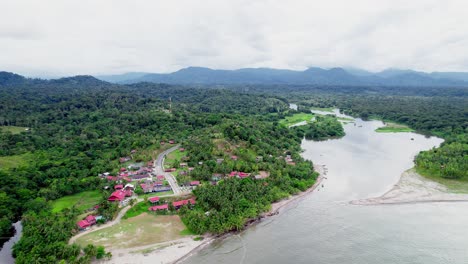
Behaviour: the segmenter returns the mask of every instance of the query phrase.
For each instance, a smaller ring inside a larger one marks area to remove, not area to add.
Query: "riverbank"
[[[369,205],[392,204],[411,204],[418,203],[441,202],[468,202],[468,194],[460,194],[451,192],[448,188],[443,185],[423,177],[417,173],[413,168],[404,172],[396,185],[391,189],[380,197],[351,201],[350,203],[354,205]]]
[[[311,193],[319,187],[322,183],[325,178],[326,180],[327,170],[327,169],[325,165],[318,165],[314,164],[314,170],[318,172],[319,174],[314,185],[305,191],[289,197],[285,199],[272,204],[270,211],[263,214],[262,216],[265,217],[274,215],[278,214],[280,209],[297,200],[298,200]]]

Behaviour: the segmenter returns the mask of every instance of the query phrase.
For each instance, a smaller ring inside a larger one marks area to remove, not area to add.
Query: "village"
[[[92,211],[77,222],[77,227],[81,232],[76,236],[80,237],[97,229],[95,226],[106,226],[110,224],[119,222],[126,212],[133,207],[143,208],[148,214],[165,215],[173,215],[182,207],[193,208],[196,204],[196,197],[193,196],[192,191],[203,184],[215,185],[222,179],[235,177],[241,179],[250,177],[257,180],[267,178],[270,174],[264,170],[254,175],[251,173],[239,171],[232,171],[226,174],[218,173],[213,173],[210,181],[204,182],[190,178],[193,167],[189,167],[184,160],[186,150],[173,140],[169,140],[167,144],[163,141],[159,142],[164,150],[156,159],[146,162],[134,162],[133,156],[138,150],[131,150],[130,155],[118,159],[121,166],[117,174],[113,175],[106,171],[98,176],[107,181],[106,190],[113,190],[106,201],[117,204],[120,212],[114,219],[106,219],[101,215],[96,214],[97,210]],[[290,165],[295,165],[290,155],[285,155],[284,160]],[[233,161],[239,160],[235,154],[227,156]],[[215,160],[219,164],[225,161],[222,157]],[[263,157],[257,156],[257,162],[263,161]],[[93,208],[98,210],[98,204]],[[198,165],[203,165],[200,161]]]

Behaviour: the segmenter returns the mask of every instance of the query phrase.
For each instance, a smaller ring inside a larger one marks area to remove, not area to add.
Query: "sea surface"
[[[441,145],[443,139],[411,133],[376,133],[375,129],[384,125],[379,121],[364,121],[356,118],[355,123],[349,123],[345,125],[346,136],[340,139],[317,142],[304,140],[301,145],[304,150],[303,156],[317,164],[326,165],[328,172],[323,184],[313,193],[292,203],[280,211],[279,215],[268,218],[238,234],[217,240],[187,259],[183,263],[273,263],[368,264],[390,263],[453,264],[468,264],[468,203],[422,203],[418,204],[362,206],[349,204],[351,200],[380,196],[397,183],[402,172],[413,167],[414,156],[420,151]]]

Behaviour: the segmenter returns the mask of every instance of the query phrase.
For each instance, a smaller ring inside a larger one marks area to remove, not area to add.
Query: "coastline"
[[[398,182],[388,191],[379,197],[357,200],[351,201],[350,204],[355,205],[385,205],[406,204],[425,203],[448,202],[468,202],[468,194],[464,194],[452,193],[448,188],[441,184],[420,176],[414,169],[410,169],[404,172],[403,172]]]
[[[314,164],[314,170],[319,173],[315,183],[311,187],[304,191],[277,202],[273,203],[272,204],[270,211],[269,211],[265,213],[260,217],[267,217],[279,214],[279,210],[291,203],[313,192],[322,182],[326,177],[327,173],[327,169],[325,165],[320,165]]]

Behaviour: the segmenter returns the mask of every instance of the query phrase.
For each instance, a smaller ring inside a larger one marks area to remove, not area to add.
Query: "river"
[[[317,142],[304,140],[301,145],[304,150],[303,156],[317,164],[325,165],[328,169],[327,178],[315,192],[289,205],[277,215],[266,219],[239,234],[215,241],[183,262],[185,263],[319,263],[340,264],[344,263],[367,264],[385,263],[464,264],[468,263],[468,203],[431,203],[363,206],[348,204],[353,200],[379,196],[389,190],[399,179],[401,173],[413,166],[413,158],[420,150],[426,150],[439,145],[443,140],[433,137],[429,138],[415,133],[376,133],[375,129],[383,125],[381,121],[363,121],[358,119],[345,125],[346,136],[340,139]]]
[[[20,239],[22,232],[22,226],[20,221],[17,222],[13,224],[15,231],[14,235],[6,241],[2,241],[3,244],[0,250],[0,263],[3,264],[12,264],[14,263],[14,259],[11,254],[13,245]]]

